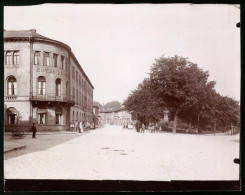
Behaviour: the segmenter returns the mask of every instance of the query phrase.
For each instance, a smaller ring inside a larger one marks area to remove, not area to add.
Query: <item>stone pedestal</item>
[[[170,111],[166,109],[163,111],[164,115],[163,121],[166,122],[170,121],[169,120],[169,116],[168,118],[169,112]]]

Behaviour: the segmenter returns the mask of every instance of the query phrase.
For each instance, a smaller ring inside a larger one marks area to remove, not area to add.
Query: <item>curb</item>
[[[50,135],[65,134],[81,134],[78,132],[38,132],[40,133],[36,133],[36,135]],[[6,136],[9,135],[13,134],[9,132],[3,134]],[[28,132],[24,135],[32,135],[32,133]],[[85,131],[82,133],[86,133],[90,131]]]
[[[15,150],[21,149],[26,147],[26,145],[23,145],[23,146],[12,148],[5,151],[3,152],[5,153]]]

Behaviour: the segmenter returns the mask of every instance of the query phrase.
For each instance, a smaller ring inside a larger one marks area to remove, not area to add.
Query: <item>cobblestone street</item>
[[[6,179],[72,179],[95,180],[140,180],[144,181],[149,180],[159,181],[174,180],[239,180],[239,166],[233,162],[233,158],[239,158],[239,136],[209,135],[192,135],[164,133],[157,133],[151,134],[147,130],[145,134],[138,133],[134,130],[123,129],[122,127],[108,125],[103,128],[92,130],[84,134],[40,135],[36,140],[23,138],[22,142],[32,142],[32,149],[27,147],[17,151],[12,151],[5,154],[4,167],[4,175]]]

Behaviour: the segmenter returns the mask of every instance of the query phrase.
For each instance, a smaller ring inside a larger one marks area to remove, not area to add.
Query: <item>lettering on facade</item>
[[[59,70],[55,70],[47,68],[37,68],[37,72],[40,72],[45,73],[43,72],[47,73],[61,75],[63,75],[63,72]]]

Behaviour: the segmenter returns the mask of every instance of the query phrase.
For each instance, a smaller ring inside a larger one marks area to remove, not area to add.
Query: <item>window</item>
[[[43,61],[43,65],[45,66],[49,66],[50,64],[50,60],[49,53],[45,52],[43,58],[44,58]]]
[[[17,82],[15,77],[11,76],[12,77],[9,77],[7,81],[8,90],[7,94],[8,92],[8,95],[17,95]]]
[[[60,79],[56,79],[56,96],[61,96],[61,80]]]
[[[79,76],[79,86],[81,86],[81,76]]]
[[[14,52],[13,55],[13,63],[14,65],[18,65],[19,63],[19,52]]]
[[[67,98],[69,94],[68,81],[66,83],[66,92]]]
[[[81,93],[80,91],[80,95],[79,98],[80,96],[79,100],[79,104],[82,105],[82,98]]]
[[[62,125],[62,119],[63,121],[62,113],[62,109],[59,107],[57,107],[55,111],[56,120],[56,124]]]
[[[61,69],[64,69],[64,56],[61,56]]]
[[[41,77],[38,77],[38,95],[45,95],[46,89],[46,80],[43,76],[39,76]]]
[[[53,54],[53,66],[56,67],[57,67],[57,57],[58,55],[57,54]]]
[[[17,124],[17,110],[13,107],[9,107],[11,108],[8,108],[6,112],[7,114],[7,116],[8,124],[11,125]]]
[[[40,52],[35,52],[34,55],[34,65],[40,65]]]
[[[11,63],[11,59],[12,55],[11,52],[6,52],[6,59],[5,63],[6,65],[10,65]]]
[[[76,70],[76,82],[78,82],[78,72]]]
[[[38,113],[38,124],[46,124],[46,113]]]
[[[62,122],[62,114],[56,114],[56,124],[62,125],[60,124],[62,124],[61,120]]]
[[[76,90],[76,101],[78,105],[78,90]]]
[[[76,68],[72,67],[72,78],[75,78],[75,69]]]
[[[73,97],[74,99],[72,100],[75,100],[75,90],[73,86]]]
[[[65,65],[65,69],[68,70],[68,59],[66,57]]]

